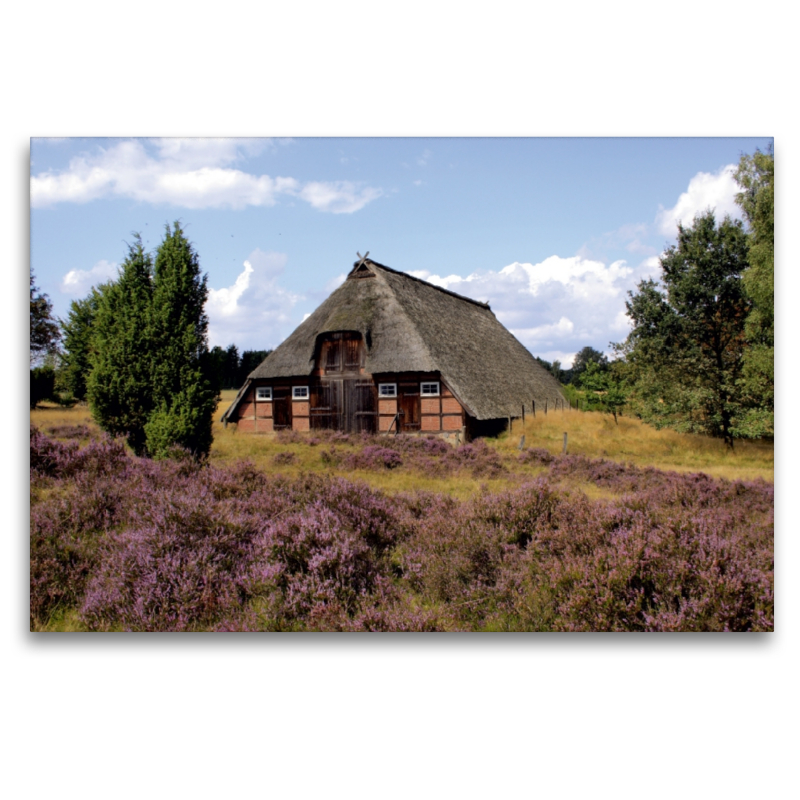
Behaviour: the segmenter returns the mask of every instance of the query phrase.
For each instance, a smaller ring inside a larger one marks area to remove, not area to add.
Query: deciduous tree
[[[746,335],[748,346],[744,356],[741,384],[746,409],[738,423],[738,428],[744,435],[761,436],[774,434],[774,153],[770,147],[765,154],[758,150],[754,154],[742,156],[736,176],[742,190],[737,196],[737,201],[742,209],[748,224],[748,266],[742,276],[746,292],[752,303],[746,323]]]
[[[53,351],[57,348],[60,337],[59,328],[52,315],[52,306],[47,295],[39,292],[38,287],[34,284],[35,279],[31,268],[30,275],[30,362],[31,366],[39,363],[44,355]]]
[[[677,245],[669,247],[660,260],[663,274],[661,284],[649,280],[641,282],[626,305],[634,326],[621,351],[626,357],[633,382],[632,400],[639,416],[656,426],[720,436],[732,447],[736,417],[742,411],[738,383],[741,378],[745,346],[744,325],[750,306],[744,292],[741,276],[747,265],[747,242],[742,224],[727,217],[718,226],[711,210],[695,217],[693,226],[679,225]]]
[[[608,366],[608,361],[606,356],[602,352],[595,349],[590,346],[586,346],[577,353],[573,361],[573,365],[571,369],[571,381],[573,384],[580,385],[581,376],[590,364],[598,364],[602,370]]]

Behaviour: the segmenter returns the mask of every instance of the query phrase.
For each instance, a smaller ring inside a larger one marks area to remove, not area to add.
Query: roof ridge
[[[365,259],[361,262],[356,262],[353,269],[350,274],[354,272],[356,267],[363,263],[368,263],[392,273],[423,284],[443,293],[486,309],[492,311],[488,302],[483,302],[464,296],[445,288],[410,274],[387,266],[379,263],[371,259]]]

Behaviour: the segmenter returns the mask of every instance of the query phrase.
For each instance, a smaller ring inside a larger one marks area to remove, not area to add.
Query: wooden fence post
[[[563,454],[567,454],[567,444],[568,436],[567,432],[564,432],[563,437]]]
[[[536,412],[535,411],[535,399],[532,399],[532,412],[535,419]]]
[[[544,412],[546,416],[548,409],[548,401],[546,398],[545,403]]]

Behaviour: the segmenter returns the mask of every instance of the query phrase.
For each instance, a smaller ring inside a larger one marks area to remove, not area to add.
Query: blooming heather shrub
[[[283,466],[296,463],[298,459],[295,453],[289,452],[282,452],[275,455],[272,460],[276,466]]]
[[[82,448],[75,442],[62,442],[49,438],[31,424],[30,437],[30,465],[31,473],[37,476],[47,476],[61,479],[82,473],[98,476],[106,474],[112,474],[123,468],[127,462],[128,457],[122,440],[113,440],[105,437],[99,441],[93,442]]]
[[[399,435],[395,437],[379,437],[380,445],[370,444],[366,445],[361,452],[351,455],[349,463],[360,463],[377,462],[364,468],[375,468],[382,459],[398,466],[403,465],[407,468],[431,477],[444,477],[466,472],[475,477],[493,478],[508,473],[498,452],[481,440],[455,448],[436,436],[423,437],[407,435]],[[400,460],[394,459],[387,455],[379,456],[372,455],[378,451],[388,450],[396,452]]]
[[[313,622],[314,617],[324,618],[337,617],[355,610],[359,597],[369,591],[377,575],[378,568],[372,551],[357,531],[322,503],[317,502],[296,513],[270,523],[256,544],[256,552],[249,589],[251,593],[271,596],[273,609],[280,609],[281,615],[290,618],[309,618]]]
[[[277,441],[282,444],[300,444],[307,443],[307,436],[294,430],[282,430],[277,432],[276,437]],[[315,432],[318,438],[320,438],[319,434],[323,432]]]
[[[372,445],[368,445],[358,452],[348,454],[342,462],[346,469],[364,469],[368,470],[391,469],[400,466],[403,462],[399,453],[395,449]]]
[[[301,511],[273,517],[256,541],[249,581],[246,586],[249,593],[264,600],[268,627],[282,629],[288,624],[318,629],[346,629],[349,620],[376,587],[382,574],[388,573],[388,550],[405,528],[396,506],[389,500],[363,486],[337,479],[317,482],[315,496]]]
[[[771,630],[774,624],[773,487],[763,482],[716,481],[702,474],[684,475],[574,456],[556,457],[540,477],[509,490],[461,501],[426,491],[387,496],[364,485],[319,474],[265,475],[245,461],[225,469],[184,459],[155,461],[128,456],[120,443],[104,439],[80,448],[73,442],[56,442],[31,428],[31,623],[42,626],[58,610],[76,609],[90,629],[173,630]],[[452,473],[496,463],[497,453],[479,443],[455,449],[436,439],[350,437],[354,451],[337,452],[329,433],[330,452],[340,461],[355,455],[385,470],[385,459]],[[615,492],[614,500],[592,501],[584,493],[557,488],[564,478],[592,481]]]
[[[527,570],[520,583],[520,574],[505,577],[516,593],[513,609],[528,626],[564,630],[771,630],[773,615],[772,533],[766,520],[754,530],[740,515],[661,506],[657,491],[644,504],[648,513],[628,507],[624,502],[602,505],[577,497],[554,508],[550,526],[536,530],[526,549]]]
[[[88,584],[81,612],[83,618],[92,629],[120,626],[128,630],[178,631],[209,627],[242,608],[244,568],[255,530],[246,520],[236,519],[223,522],[214,506],[213,495],[204,487],[197,487],[194,492],[177,496],[163,492],[155,496],[134,525],[109,532],[100,545],[97,569]]]
[[[320,458],[323,465],[330,466],[337,466],[342,462],[344,455],[341,451],[337,450],[335,446],[332,446],[326,450],[322,450],[320,453]]]
[[[551,455],[548,451],[542,448],[527,448],[518,455],[518,462],[524,464],[550,464],[555,460],[555,456]]]
[[[92,432],[88,426],[83,424],[73,425],[57,425],[48,427],[47,432],[52,436],[65,439],[86,439],[91,438]]]
[[[119,523],[124,514],[124,496],[121,485],[111,480],[97,479],[72,486],[66,493],[49,496],[47,501],[37,503],[31,507],[30,536],[30,609],[31,623],[44,622],[59,607],[73,607],[79,604],[84,592],[87,580],[95,568],[98,542]]]

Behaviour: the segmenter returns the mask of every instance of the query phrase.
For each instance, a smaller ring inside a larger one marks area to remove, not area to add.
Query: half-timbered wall
[[[313,375],[291,379],[256,380],[239,406],[238,413],[239,430],[258,433],[285,430],[305,431],[327,429],[349,432],[445,433],[459,431],[466,425],[465,411],[437,373],[409,373],[370,375],[365,372],[366,348],[359,332],[342,331],[318,337]],[[271,398],[258,399],[258,388],[271,386]],[[381,394],[378,388],[382,385],[388,390]]]
[[[437,374],[385,374],[374,376],[360,373],[349,378],[321,375],[276,381],[261,380],[254,382],[238,407],[238,429],[245,432],[266,433],[282,430],[304,431],[326,429],[355,432],[445,433],[460,431],[467,423],[466,412]],[[380,383],[395,386],[396,397],[381,397],[377,391]],[[256,399],[257,387],[272,386],[272,400]],[[307,399],[292,399],[292,387],[309,387]],[[439,395],[422,395],[422,384],[438,383]]]

